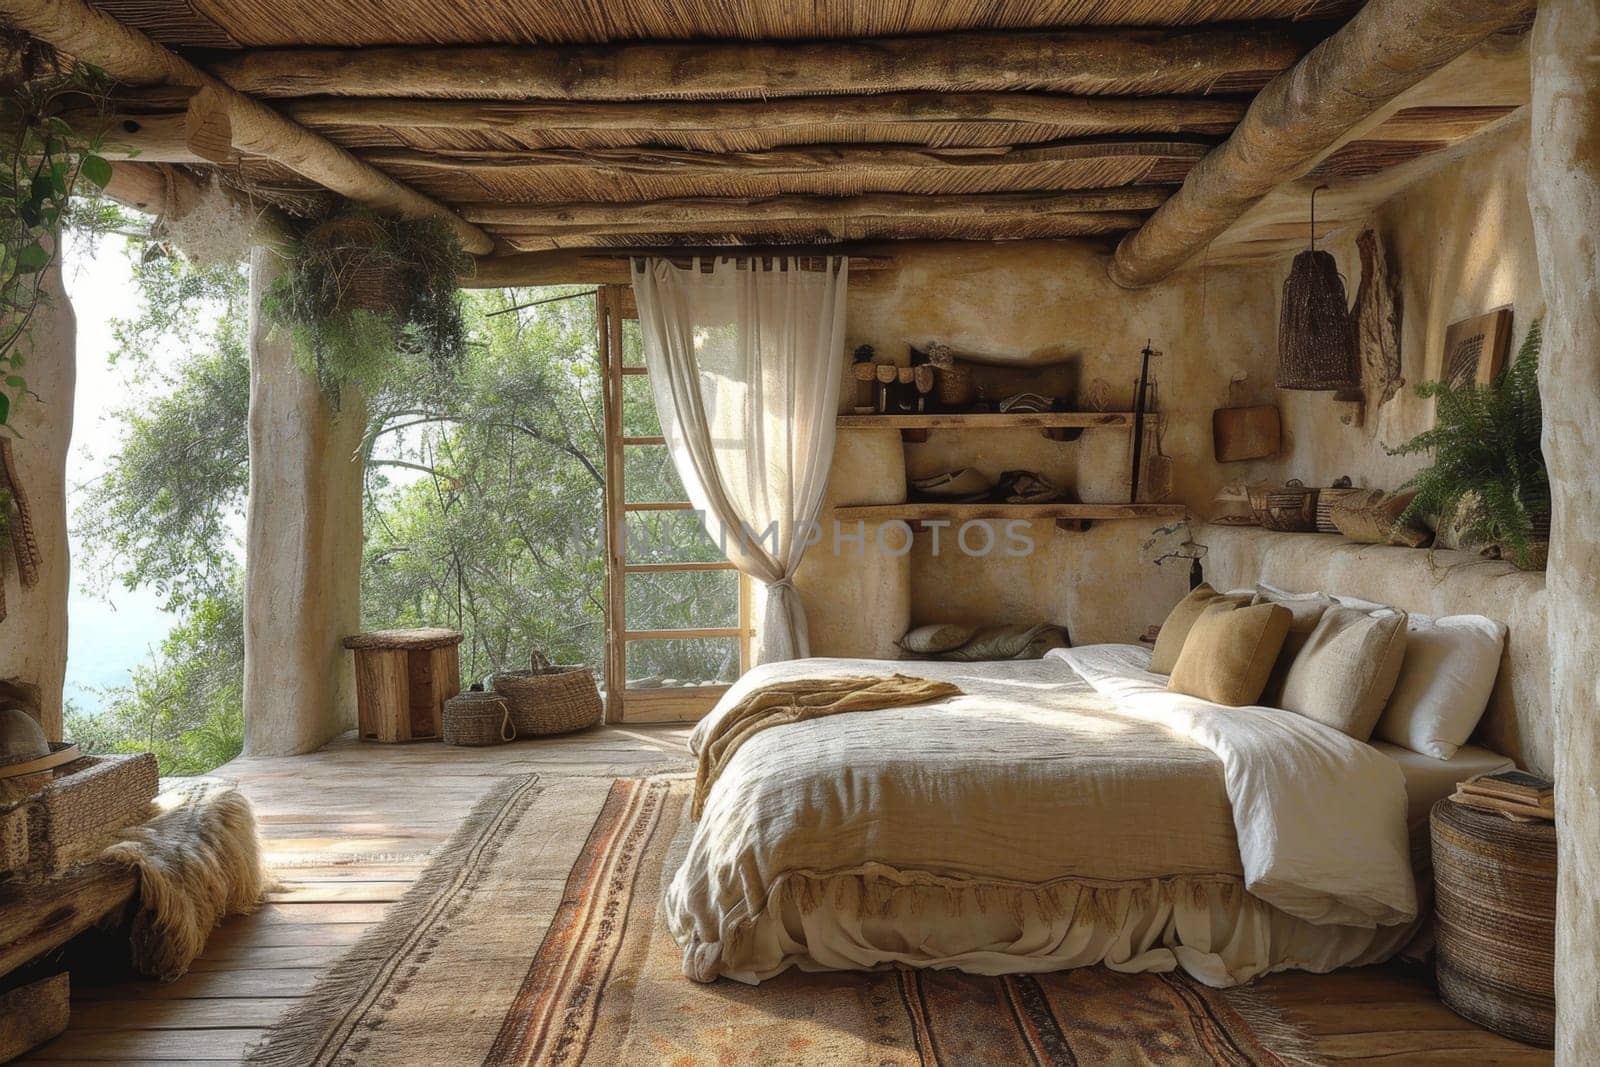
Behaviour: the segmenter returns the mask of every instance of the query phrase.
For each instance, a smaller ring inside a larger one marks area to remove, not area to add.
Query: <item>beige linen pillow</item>
[[[1168,689],[1224,705],[1239,706],[1257,703],[1277,658],[1292,621],[1290,610],[1277,604],[1242,606],[1225,600],[1208,604],[1191,628],[1168,684]]]
[[[1359,740],[1368,741],[1393,691],[1404,659],[1407,635],[1407,614],[1395,610],[1374,614],[1343,606],[1327,609],[1292,664],[1285,679],[1280,707],[1311,718]]]
[[[1219,594],[1210,584],[1202,583],[1192,591],[1172,609],[1162,626],[1152,652],[1149,670],[1156,673],[1170,674],[1179,658],[1191,628],[1209,603],[1217,601],[1243,606],[1249,604],[1249,595]]]
[[[1273,603],[1280,604],[1289,610],[1293,616],[1288,634],[1259,701],[1262,705],[1278,707],[1288,671],[1327,610],[1338,605],[1332,597],[1323,593],[1290,594],[1269,586],[1258,586],[1252,604]]]

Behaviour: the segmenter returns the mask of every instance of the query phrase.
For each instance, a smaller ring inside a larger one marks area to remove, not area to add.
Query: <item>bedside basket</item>
[[[1433,807],[1430,818],[1437,915],[1437,980],[1442,1001],[1463,1017],[1514,1039],[1548,1048],[1554,1044],[1554,936],[1556,893],[1556,834],[1554,824],[1540,821],[1521,822],[1444,799]]]

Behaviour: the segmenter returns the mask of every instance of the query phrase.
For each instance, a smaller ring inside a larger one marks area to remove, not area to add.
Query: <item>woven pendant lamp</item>
[[[1279,336],[1279,360],[1275,383],[1279,389],[1318,391],[1354,390],[1360,388],[1360,365],[1355,323],[1350,314],[1344,283],[1333,255],[1316,249],[1315,198],[1327,186],[1319,186],[1311,195],[1311,247],[1295,257],[1283,289]]]

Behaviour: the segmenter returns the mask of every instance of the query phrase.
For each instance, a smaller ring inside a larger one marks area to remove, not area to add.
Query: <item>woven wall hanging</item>
[[[1360,365],[1355,324],[1350,314],[1344,283],[1333,255],[1316,249],[1315,198],[1327,186],[1319,186],[1311,195],[1311,247],[1295,257],[1283,289],[1279,336],[1279,360],[1275,384],[1282,389],[1324,391],[1352,389],[1360,387]]]

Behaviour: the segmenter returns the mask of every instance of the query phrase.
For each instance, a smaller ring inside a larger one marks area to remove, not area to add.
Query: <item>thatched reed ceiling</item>
[[[747,0],[529,3],[511,0],[91,0],[95,5],[393,178],[467,215],[507,251],[837,242],[921,238],[994,239],[1113,235],[1135,228],[1239,122],[1255,92],[1358,11],[1362,0]],[[184,138],[187,104],[135,89],[118,117],[140,161],[203,168],[219,163],[231,179],[294,213],[318,202],[321,191],[286,165],[241,151],[196,158]],[[1314,176],[1336,182],[1371,175],[1444,149],[1501,118],[1512,106],[1493,96],[1409,107],[1318,163]],[[1062,193],[1129,193],[1090,210]]]
[[[518,0],[95,0],[95,5],[166,44],[182,48],[239,48],[311,45],[331,46],[574,43],[644,40],[785,39],[879,37],[985,29],[1038,29],[1068,27],[1185,26],[1256,20],[1300,21],[1344,18],[1361,6],[1359,0],[894,0],[642,0],[567,0],[561,4]]]

